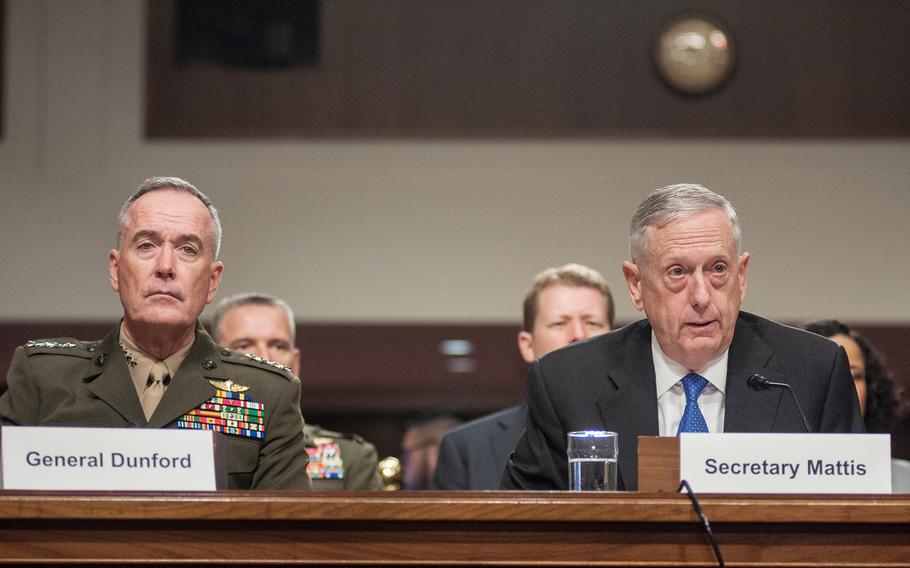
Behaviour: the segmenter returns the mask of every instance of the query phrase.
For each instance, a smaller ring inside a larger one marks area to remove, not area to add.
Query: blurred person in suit
[[[226,456],[229,489],[311,489],[299,402],[300,382],[288,367],[246,357],[216,345],[197,320],[205,305],[212,301],[221,280],[223,265],[218,259],[222,233],[220,218],[210,199],[187,181],[176,177],[155,177],[146,179],[121,207],[117,223],[117,248],[109,252],[109,280],[123,307],[123,318],[104,339],[85,342],[68,338],[32,341],[16,350],[8,375],[8,390],[0,399],[0,415],[4,423],[23,425],[57,425],[195,429],[212,430]],[[246,401],[242,408],[222,404],[229,399]]]
[[[212,324],[213,336],[217,342],[235,351],[246,353],[290,367],[295,375],[299,375],[301,364],[300,352],[295,343],[296,329],[294,314],[287,302],[270,295],[259,293],[242,293],[225,298],[217,305]],[[311,424],[305,424],[303,428],[309,457],[307,470],[316,491],[347,490],[383,490],[383,484],[378,467],[378,458],[375,446],[356,434],[346,434],[330,430]]]
[[[614,305],[610,289],[601,274],[587,266],[571,263],[559,267],[549,268],[536,275],[523,303],[523,327],[517,337],[518,347],[522,357],[528,364],[554,350],[583,339],[609,332],[614,326]],[[527,406],[523,403],[467,423],[451,431],[443,438],[433,481],[433,489],[456,490],[493,490],[499,488],[506,463],[524,429]]]
[[[839,320],[830,319],[811,322],[805,326],[806,330],[830,339],[845,349],[863,417],[866,431],[870,433],[891,433],[893,428],[897,403],[892,376],[877,351],[864,337]],[[892,493],[910,493],[910,461],[899,459],[892,459]]]
[[[755,372],[775,381],[788,382],[805,409],[808,422],[816,432],[863,432],[864,428],[846,356],[842,347],[817,336],[739,310],[746,294],[750,254],[741,250],[741,224],[734,208],[724,197],[698,184],[676,184],[653,190],[639,205],[630,226],[630,259],[622,267],[632,304],[647,317],[611,333],[578,342],[551,353],[532,364],[528,384],[528,418],[525,431],[507,465],[502,487],[508,489],[565,490],[568,483],[567,432],[585,430],[606,430],[618,433],[618,489],[637,489],[637,436],[675,436],[682,432],[805,432],[805,426],[796,405],[778,389],[755,392],[746,383]]]

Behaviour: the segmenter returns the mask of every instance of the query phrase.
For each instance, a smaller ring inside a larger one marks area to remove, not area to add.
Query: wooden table
[[[713,565],[713,552],[686,496],[676,494],[525,492],[302,493],[283,492],[154,493],[81,493],[0,492],[0,565],[26,564],[135,565],[147,564],[218,565],[496,565],[529,566],[582,565]],[[701,500],[728,564],[756,566],[910,566],[910,496],[706,496]]]

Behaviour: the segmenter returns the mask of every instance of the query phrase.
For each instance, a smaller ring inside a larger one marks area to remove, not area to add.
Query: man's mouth
[[[161,290],[157,290],[151,292],[147,294],[146,298],[151,299],[162,297],[172,298],[178,300],[182,299],[179,293],[169,291]]]

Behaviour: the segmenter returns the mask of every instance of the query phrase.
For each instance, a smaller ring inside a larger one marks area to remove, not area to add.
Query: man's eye
[[[229,345],[230,348],[237,351],[242,351],[249,347],[251,343],[244,341],[237,341],[239,342],[234,342]]]
[[[154,247],[153,246],[150,242],[142,242],[137,245],[137,249],[142,250],[149,250]]]
[[[712,268],[713,272],[717,274],[722,274],[726,272],[727,270],[727,265],[724,263],[716,263]]]
[[[285,343],[275,343],[277,344],[272,344],[271,348],[283,351],[290,351],[290,345],[289,345]]]
[[[672,277],[680,277],[684,275],[684,271],[681,267],[677,266],[673,266],[675,267],[671,267],[668,271],[668,274]]]
[[[181,251],[185,254],[195,256],[198,252],[195,248],[189,245],[185,245],[181,247]]]
[[[557,321],[559,322],[555,322],[551,323],[548,327],[552,329],[556,329],[564,327],[567,323],[563,321]]]
[[[600,322],[594,321],[589,321],[585,323],[591,327],[599,328],[603,328],[604,324]]]

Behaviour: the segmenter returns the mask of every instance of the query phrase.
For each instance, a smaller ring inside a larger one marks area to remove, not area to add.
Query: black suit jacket
[[[566,490],[567,484],[566,433],[571,431],[595,429],[619,432],[619,489],[635,490],[637,486],[637,436],[658,434],[658,408],[654,368],[651,350],[651,325],[643,319],[614,332],[570,345],[549,354],[531,365],[528,388],[529,415],[526,430],[509,461],[501,483],[508,489]],[[824,338],[743,312],[739,314],[729,352],[725,400],[724,432],[806,432],[792,398],[778,389],[757,392],[749,390],[746,380],[757,371],[772,381],[787,382],[801,403],[814,432],[864,432],[863,423],[844,348]]]
[[[460,426],[447,433],[442,441],[432,484],[433,489],[454,490],[495,490],[500,488],[501,480],[509,455],[514,449],[524,429],[527,410],[526,404],[520,404],[480,418]]]

